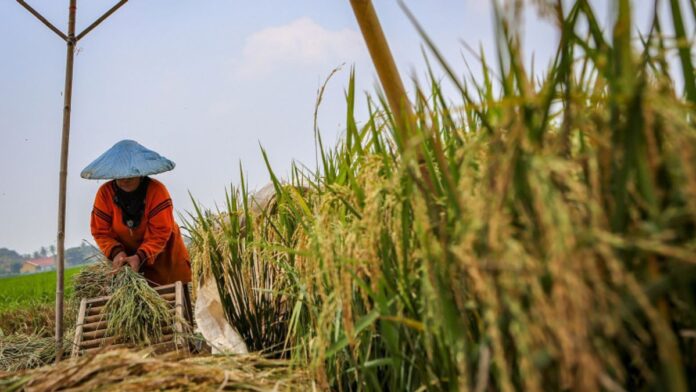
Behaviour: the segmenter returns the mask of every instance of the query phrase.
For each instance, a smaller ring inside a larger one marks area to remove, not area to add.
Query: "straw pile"
[[[169,310],[166,302],[147,282],[142,276],[128,267],[122,267],[113,279],[112,294],[105,306],[105,310],[107,325],[107,335],[112,336],[118,336],[121,343],[125,343],[137,345],[148,345],[156,343],[162,340],[165,328],[170,327],[174,324],[174,315]]]
[[[260,391],[296,390],[307,391],[313,389],[313,385],[305,372],[290,368],[287,362],[267,359],[257,355],[231,356],[215,356],[179,359],[170,356],[152,357],[145,351],[135,352],[124,350],[115,350],[64,362],[55,366],[17,373],[0,373],[0,390],[13,391],[98,390],[103,391],[209,391],[213,390]]]
[[[27,335],[34,334],[44,336],[49,336],[52,332],[55,326],[55,305],[52,303],[45,303],[37,302],[22,306],[4,310],[0,312],[0,335],[22,334]],[[74,306],[70,301],[66,301],[66,325],[71,326],[74,324],[75,318],[70,312]]]
[[[37,334],[12,334],[14,335],[0,336],[0,371],[7,371],[11,372],[26,369],[35,368],[52,363],[55,359],[56,354],[55,349],[56,345],[53,337],[48,337]],[[66,341],[64,347],[64,351],[69,353],[70,347],[70,343]]]
[[[87,298],[92,298],[109,295],[111,291],[112,282],[114,274],[111,263],[107,260],[102,259],[81,269],[73,278],[73,296],[78,299]]]

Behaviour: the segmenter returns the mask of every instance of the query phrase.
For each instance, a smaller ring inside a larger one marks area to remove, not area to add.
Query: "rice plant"
[[[664,18],[655,17],[649,35],[633,37],[630,1],[613,0],[616,17],[610,29],[600,25],[590,2],[578,0],[567,3],[551,2],[547,9],[562,33],[555,57],[541,78],[530,72],[522,61],[514,20],[505,9],[495,6],[499,39],[496,71],[480,53],[483,80],[461,79],[408,11],[430,54],[459,94],[460,103],[451,103],[431,71],[426,88],[415,82],[413,129],[399,130],[381,95],[368,99],[369,119],[360,125],[354,118],[355,86],[352,73],[347,90],[347,127],[344,139],[334,149],[326,149],[318,137],[319,167],[315,172],[293,166],[290,183],[281,183],[269,166],[275,190],[273,211],[251,215],[245,186],[232,190],[225,213],[197,210],[191,225],[197,274],[215,278],[229,319],[254,349],[281,341],[296,363],[309,366],[322,387],[344,390],[609,390],[664,389],[674,391],[694,389],[696,330],[696,127],[694,123],[696,84],[692,63],[693,40],[683,28],[696,20],[696,6],[683,13],[679,1],[669,1],[668,16],[676,37],[665,37]],[[684,91],[676,91],[675,72],[679,72]],[[675,60],[680,70],[669,69]]]
[[[191,216],[196,222],[189,224],[193,242],[192,253],[197,262],[193,263],[194,281],[215,278],[228,320],[236,327],[250,350],[261,351],[273,356],[282,356],[289,318],[289,303],[285,292],[288,281],[282,267],[290,265],[290,258],[285,250],[291,248],[296,239],[292,238],[296,232],[294,222],[284,219],[284,214],[278,212],[277,199],[270,194],[268,199],[259,200],[248,197],[243,183],[241,191],[233,190],[227,194],[226,211],[217,214],[205,213],[196,203],[196,215]],[[284,249],[269,246],[258,247],[258,240],[267,245],[273,243]]]

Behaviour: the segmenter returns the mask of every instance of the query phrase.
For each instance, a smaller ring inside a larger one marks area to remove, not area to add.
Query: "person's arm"
[[[153,265],[157,256],[163,251],[173,231],[173,225],[176,224],[173,217],[173,205],[167,190],[162,186],[155,195],[152,207],[145,212],[147,221],[143,242],[136,252],[141,264]]]
[[[96,196],[91,216],[90,228],[95,241],[102,252],[107,258],[113,261],[115,266],[120,267],[121,262],[126,258],[125,250],[112,231],[113,217],[113,206],[112,202],[109,198],[107,192],[101,187]]]

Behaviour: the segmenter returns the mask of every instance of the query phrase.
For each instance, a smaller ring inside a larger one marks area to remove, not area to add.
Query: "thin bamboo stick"
[[[57,243],[56,306],[56,327],[55,331],[56,345],[56,363],[62,359],[63,351],[63,324],[64,302],[64,258],[65,220],[67,180],[67,168],[69,148],[69,140],[71,109],[74,56],[75,46],[75,25],[77,0],[70,0],[68,28],[64,98],[63,123],[62,131],[59,182],[58,223]]]

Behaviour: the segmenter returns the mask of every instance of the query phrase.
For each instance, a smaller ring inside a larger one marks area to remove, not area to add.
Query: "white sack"
[[[227,322],[216,285],[215,281],[211,279],[205,282],[197,288],[197,296],[195,306],[195,317],[198,330],[212,347],[212,353],[243,354],[249,353],[246,345],[239,333]]]

